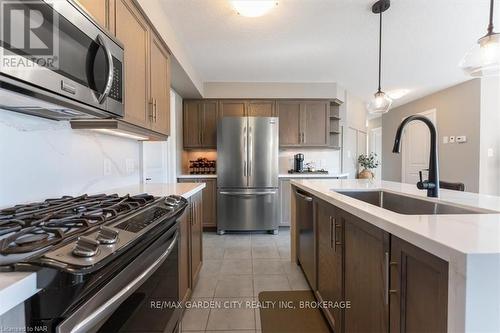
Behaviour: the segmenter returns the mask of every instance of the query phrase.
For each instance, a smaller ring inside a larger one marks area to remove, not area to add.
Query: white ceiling
[[[279,0],[279,6],[263,17],[249,18],[238,16],[231,7],[228,0],[161,0],[168,19],[198,74],[204,82],[337,82],[362,99],[368,100],[377,89],[378,16],[370,12],[373,1],[359,0]],[[489,0],[392,0],[390,9],[384,15],[383,58],[382,86],[385,91],[401,88],[411,89],[411,93],[396,103],[400,104],[468,79],[457,66],[464,54],[486,30]],[[500,31],[500,14],[494,19]]]

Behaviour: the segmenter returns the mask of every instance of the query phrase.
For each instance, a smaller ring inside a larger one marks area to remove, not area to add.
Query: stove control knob
[[[178,203],[178,201],[170,197],[167,197],[165,201],[166,204],[170,206],[176,206]]]
[[[91,239],[87,237],[82,236],[78,238],[75,248],[73,250],[73,255],[80,257],[91,257],[97,254],[100,243],[97,241],[93,239]]]
[[[97,241],[102,244],[106,244],[107,245],[116,243],[118,239],[118,236],[119,232],[111,228],[104,226],[102,226],[98,232]]]
[[[174,198],[177,202],[180,202],[182,200],[182,196],[176,195],[171,195],[170,197]]]

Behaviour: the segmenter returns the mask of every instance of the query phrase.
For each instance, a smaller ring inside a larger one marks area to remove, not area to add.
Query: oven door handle
[[[100,104],[104,103],[103,102],[108,96],[111,90],[112,86],[114,70],[114,67],[113,60],[111,52],[104,39],[101,35],[97,35],[97,43],[104,49],[107,59],[109,67],[107,80],[106,85],[104,91],[97,99]]]
[[[115,311],[118,306],[131,294],[148,278],[158,269],[167,258],[177,244],[179,232],[177,230],[172,241],[165,252],[150,266],[146,269],[138,276],[116,294],[72,328],[70,332],[88,332],[96,324],[102,320],[108,315]]]

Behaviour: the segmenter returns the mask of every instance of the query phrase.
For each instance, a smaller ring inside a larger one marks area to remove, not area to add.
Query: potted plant
[[[361,167],[363,167],[363,170],[358,174],[358,178],[361,179],[373,179],[374,177],[372,170],[378,167],[380,163],[379,162],[377,158],[377,154],[375,153],[371,153],[369,154],[361,154],[358,158],[358,162]]]

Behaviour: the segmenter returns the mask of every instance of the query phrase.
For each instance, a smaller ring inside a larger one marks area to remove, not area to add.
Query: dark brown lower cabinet
[[[315,204],[316,213],[318,262],[317,277],[317,286],[316,295],[319,301],[331,301],[340,303],[344,300],[343,289],[343,223],[335,207],[325,202],[318,200]],[[336,332],[343,332],[343,311],[340,306],[334,307],[323,308],[323,313]]]
[[[447,332],[448,266],[447,262],[395,236],[391,236],[391,291],[390,304],[391,332]]]
[[[180,301],[186,301],[189,297],[191,291],[190,286],[190,274],[189,233],[189,210],[185,211],[180,220],[179,231],[179,297]]]
[[[350,307],[343,310],[338,307],[322,309],[334,333],[369,332],[389,332],[393,333],[412,332],[447,332],[448,286],[448,263],[432,254],[389,233],[292,185],[297,197],[295,216],[297,226],[298,258],[304,269],[303,258],[313,257],[315,265],[316,279],[315,296],[320,301],[338,302],[343,301],[350,302]],[[314,228],[304,228],[309,220],[310,216],[314,216]],[[314,231],[314,242],[307,237],[309,229]],[[315,244],[315,250],[310,249],[309,244]],[[314,288],[307,273],[310,285]],[[312,207],[308,206],[312,201]],[[304,245],[304,237],[307,241]]]
[[[178,181],[180,183],[205,183],[206,187],[202,190],[203,202],[203,208],[202,223],[203,227],[211,228],[216,227],[217,223],[217,214],[216,209],[217,205],[216,201],[217,195],[217,180],[214,178],[179,178]]]
[[[179,297],[181,301],[186,301],[189,297],[197,282],[199,273],[202,265],[202,219],[203,213],[202,196],[202,192],[198,192],[188,199],[189,204],[180,220],[179,233],[180,233],[179,246]]]
[[[351,307],[345,310],[345,320],[344,324],[345,332],[388,332],[389,326],[389,309],[387,289],[389,285],[388,269],[390,252],[389,244],[390,240],[388,233],[346,212],[340,212],[341,218],[344,222],[345,230],[344,260],[345,299],[351,303]]]
[[[190,220],[190,242],[191,258],[190,263],[192,287],[196,285],[202,264],[202,232],[203,228],[202,223],[203,219],[202,192],[198,192],[190,198],[191,219]]]

